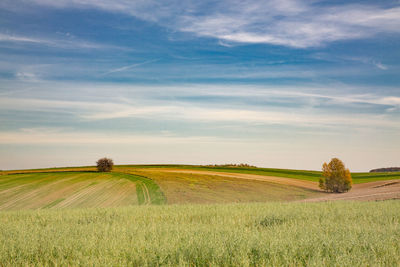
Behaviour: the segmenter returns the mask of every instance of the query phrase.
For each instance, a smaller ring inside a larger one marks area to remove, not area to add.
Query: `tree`
[[[320,188],[330,192],[341,193],[346,192],[350,190],[352,186],[352,180],[351,175],[349,169],[346,169],[344,164],[341,160],[337,158],[333,158],[328,164],[324,162],[322,169],[322,176],[319,181],[319,186]]]
[[[110,172],[112,169],[114,164],[112,159],[110,159],[105,157],[100,159],[95,163],[97,164],[97,168],[99,172]]]

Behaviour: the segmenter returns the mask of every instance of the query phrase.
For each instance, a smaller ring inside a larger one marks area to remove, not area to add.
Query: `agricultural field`
[[[20,174],[13,174],[0,176],[0,210],[27,209],[34,209],[86,207],[113,207],[140,204],[163,204],[165,200],[157,185],[151,180],[138,176],[119,173],[102,173],[86,171],[86,172],[79,171],[77,172],[49,172],[45,173],[35,172]]]
[[[60,168],[1,172],[0,178],[0,266],[119,266],[123,265],[144,266],[289,266],[398,266],[400,261],[400,201],[391,199],[400,199],[400,181],[396,173],[390,174],[389,180],[382,180],[382,174],[359,174],[352,191],[342,194],[328,194],[319,189],[316,179],[321,173],[304,171],[246,168],[217,168],[213,167],[156,165],[144,165],[115,166],[114,171],[105,173],[96,172],[94,167]],[[336,201],[332,200],[387,200],[383,201]]]
[[[12,211],[0,212],[0,261],[2,266],[132,266],[275,266],[398,266],[400,262],[400,201],[382,201],[377,202],[265,203],[236,204],[140,206],[109,208],[20,211]]]
[[[176,171],[152,169],[147,169],[143,170],[131,170],[130,172],[144,176],[153,180],[158,184],[165,195],[169,204],[194,203],[219,203],[242,202],[288,201],[299,200],[322,195],[319,190],[311,185],[311,187],[304,187],[287,183],[278,183],[267,180],[259,179],[247,179],[239,178],[234,175],[229,175],[223,176],[208,172],[200,173],[190,171],[186,173],[184,170]]]
[[[107,173],[97,173],[94,167],[59,168],[2,172],[0,179],[0,210],[21,209],[89,207],[109,207],[143,204],[234,203],[242,202],[295,201],[356,200],[379,200],[400,198],[400,185],[397,181],[400,177],[400,173],[353,173],[354,186],[350,192],[338,196],[326,194],[319,189],[317,182],[322,173],[313,171],[254,168],[220,167],[176,165],[121,165],[114,168],[113,172]]]

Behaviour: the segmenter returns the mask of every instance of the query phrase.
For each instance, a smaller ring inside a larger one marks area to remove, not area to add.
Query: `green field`
[[[2,171],[0,178],[0,210],[21,209],[32,209],[82,207],[113,207],[141,204],[225,203],[240,202],[293,201],[316,197],[324,193],[308,188],[304,188],[294,185],[231,177],[224,177],[210,174],[168,172],[168,170],[186,170],[228,173],[249,174],[261,176],[271,176],[291,178],[308,181],[317,182],[322,173],[315,171],[293,170],[259,168],[217,167],[186,165],[119,165],[110,173],[97,173],[94,166],[12,171]],[[383,180],[400,179],[400,173],[352,173],[354,184]]]
[[[286,202],[316,197],[327,193],[295,185],[303,183],[315,185],[320,176],[320,172],[256,168],[210,167],[173,165],[117,165],[111,173],[97,173],[93,167],[59,168],[2,172],[0,176],[0,266],[244,266],[400,266],[400,202],[395,200],[368,202],[350,202],[290,203]],[[215,175],[215,171],[224,172],[295,178],[295,183],[277,183],[261,180]],[[400,173],[381,174],[377,173],[352,173],[355,183],[400,178]],[[193,172],[176,172],[176,170],[193,170]],[[171,205],[152,205],[148,204],[175,204]]]
[[[163,265],[170,266],[307,266],[398,266],[400,262],[400,201],[384,201],[382,202],[363,202],[305,203],[285,203],[202,205],[136,206],[115,208],[77,209],[0,212],[0,266],[157,266]]]
[[[118,168],[112,173],[100,173],[86,169],[78,168],[75,169],[65,169],[41,171],[26,171],[26,173],[9,174],[0,176],[0,210],[23,209],[85,207],[111,207],[140,204],[151,204],[206,203],[254,202],[277,201],[290,201],[303,199],[322,194],[316,191],[298,187],[254,180],[248,180],[207,175],[158,172],[157,169],[146,170],[131,168],[126,169]]]
[[[60,172],[13,174],[0,176],[0,210],[22,209],[55,208],[88,207],[113,207],[140,204],[160,204],[165,203],[165,198],[157,185],[152,180],[142,177],[134,175],[119,173],[102,173],[86,171],[87,172]]]
[[[168,164],[164,165],[117,165],[114,169],[115,172],[129,172],[144,169],[176,169],[199,170],[214,171],[236,173],[254,174],[258,175],[282,177],[313,181],[317,183],[322,172],[318,171],[298,170],[284,169],[268,168],[248,167],[250,168],[242,167],[213,167],[197,165],[177,165]],[[400,179],[400,172],[375,173],[363,172],[351,172],[354,184],[385,180]],[[8,171],[0,171],[0,175],[10,173],[37,172],[52,171],[50,172],[61,171],[71,171],[86,170],[95,171],[96,169],[92,166],[86,166],[82,167],[68,167],[30,170]]]

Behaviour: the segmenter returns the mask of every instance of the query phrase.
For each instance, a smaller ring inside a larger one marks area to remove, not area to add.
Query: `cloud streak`
[[[106,120],[129,118],[145,118],[149,120],[180,121],[193,123],[198,122],[222,122],[230,124],[253,125],[259,124],[266,125],[280,125],[310,127],[332,127],[337,126],[342,127],[346,126],[373,127],[384,127],[392,129],[400,129],[399,119],[395,119],[389,114],[384,114],[344,112],[324,112],[309,105],[311,100],[317,107],[326,101],[331,101],[332,105],[350,105],[359,103],[383,106],[394,111],[400,107],[400,97],[392,96],[360,95],[351,95],[335,96],[311,93],[283,91],[247,91],[248,96],[259,99],[270,99],[274,101],[285,101],[282,103],[303,102],[303,106],[287,108],[284,106],[272,108],[268,106],[250,106],[242,105],[235,107],[231,105],[210,105],[204,102],[174,101],[151,99],[151,91],[147,97],[138,95],[133,102],[128,98],[123,101],[115,99],[109,99],[101,102],[83,101],[73,101],[25,98],[14,98],[6,97],[0,98],[0,110],[17,111],[62,112],[87,121]],[[215,94],[209,91],[200,94],[206,95],[224,95],[219,89],[219,93]],[[241,96],[241,92],[237,92],[236,96]]]
[[[118,1],[90,0],[83,1],[69,0],[52,1],[46,0],[34,0],[38,4],[52,6],[58,8],[70,7],[83,8],[96,8],[112,12],[118,12],[128,14],[144,20],[156,22],[163,26],[184,32],[188,32],[199,36],[215,38],[224,41],[220,43],[225,46],[230,45],[226,42],[243,43],[260,43],[287,46],[297,48],[304,48],[320,46],[331,42],[373,37],[381,33],[400,33],[400,7],[396,5],[389,7],[381,7],[377,5],[357,4],[325,5],[316,1],[275,0],[271,1],[258,1],[254,0],[240,1],[223,1],[219,3],[208,1],[200,3],[193,1],[134,1],[116,0]]]
[[[123,49],[123,48],[110,45],[100,44],[78,39],[59,39],[43,38],[39,38],[24,36],[0,33],[0,42],[7,43],[21,43],[38,45],[66,49],[77,49],[75,48],[84,49]]]
[[[119,144],[123,145],[142,144],[169,144],[173,143],[178,144],[203,143],[218,143],[222,142],[227,143],[235,143],[240,142],[240,140],[234,139],[219,138],[206,136],[192,136],[188,137],[182,136],[176,136],[161,134],[157,135],[121,134],[107,134],[95,132],[75,132],[64,130],[48,128],[23,128],[17,131],[0,131],[0,144],[13,145],[11,144],[22,145],[31,144],[35,145],[46,144],[82,144],[86,145],[97,144]]]
[[[126,66],[114,69],[111,70],[101,75],[104,76],[105,76],[112,73],[120,72],[128,70],[134,68],[144,65],[159,61],[159,59],[155,59],[153,60],[148,60],[140,63],[136,63],[131,65]]]

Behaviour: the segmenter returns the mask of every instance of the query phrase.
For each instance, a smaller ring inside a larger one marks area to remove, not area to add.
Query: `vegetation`
[[[14,174],[1,176],[0,181],[0,210],[31,209],[35,209],[83,207],[113,207],[140,204],[162,204],[166,202],[165,198],[157,184],[148,178],[128,174],[116,173],[80,172],[69,172],[37,173]]]
[[[222,167],[239,168],[258,168],[255,166],[244,163],[239,163],[241,164],[216,164],[206,165],[206,167]]]
[[[220,167],[211,167],[196,165],[114,165],[114,172],[121,172],[146,169],[175,169],[198,170],[207,170],[217,172],[242,173],[247,174],[252,174],[268,176],[284,177],[318,182],[323,172],[319,171],[295,170],[287,169],[259,168],[258,167],[242,168]],[[400,179],[400,172],[373,173],[365,172],[360,172],[358,173],[352,172],[352,179],[354,184],[385,180]],[[70,167],[54,168],[30,170],[26,170],[4,171],[0,174],[41,172],[77,171],[94,171],[97,169],[92,166],[87,166],[83,167]]]
[[[286,169],[260,168],[242,168],[220,167],[213,167],[190,165],[121,165],[116,167],[116,171],[123,169],[137,170],[144,169],[176,169],[199,170],[218,172],[238,173],[280,177],[285,177],[290,178],[318,182],[323,172],[319,171],[298,170]],[[377,173],[361,172],[357,173],[351,172],[352,178],[354,184],[364,183],[376,181],[389,180],[396,179],[400,179],[400,172]]]
[[[99,172],[110,172],[112,169],[114,164],[112,159],[110,159],[105,157],[100,159],[95,163],[97,164],[97,168]]]
[[[125,172],[132,174],[148,177],[159,185],[167,200],[168,204],[195,203],[219,203],[242,202],[288,201],[299,200],[319,196],[322,192],[299,187],[263,181],[241,179],[204,174],[180,173],[163,171],[157,168],[153,169],[140,169],[126,168]]]
[[[298,200],[324,193],[303,188],[263,181],[219,176],[201,173],[193,174],[189,170],[203,170],[264,175],[272,173],[278,176],[292,175],[304,181],[322,172],[236,167],[169,166],[163,165],[137,166],[116,166],[112,172],[97,172],[95,167],[61,168],[42,170],[7,171],[0,174],[0,214],[0,266],[7,266],[182,266],[397,266],[400,261],[400,201],[360,202],[284,203],[280,202],[213,205],[197,204],[155,206],[142,204],[184,203],[247,202]],[[385,179],[386,174],[370,173],[361,179]],[[172,172],[178,170],[186,170],[186,173]],[[295,183],[305,183],[296,179]]]
[[[344,164],[341,160],[337,158],[333,158],[329,163],[330,164],[324,163],[323,168],[322,176],[319,181],[319,187],[329,192],[341,193],[346,192],[350,190],[352,186],[352,180],[351,175],[349,169],[346,169]]]
[[[400,261],[400,201],[385,201],[381,202],[290,203],[203,205],[138,206],[116,208],[49,210],[0,212],[0,261],[2,266],[156,266],[162,265],[173,266],[327,266],[397,266]]]
[[[369,171],[371,172],[400,172],[400,167],[389,167],[387,168],[383,168],[373,169]]]

